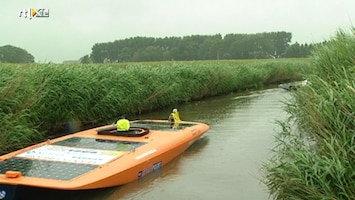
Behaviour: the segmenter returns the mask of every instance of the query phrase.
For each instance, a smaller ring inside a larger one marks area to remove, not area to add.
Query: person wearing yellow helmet
[[[129,120],[125,119],[122,119],[118,120],[116,124],[117,130],[118,131],[128,131],[130,128],[130,124]]]
[[[177,125],[178,127],[180,120],[181,122],[178,110],[175,107],[172,112],[169,116],[168,121],[170,122],[171,128],[177,128]]]

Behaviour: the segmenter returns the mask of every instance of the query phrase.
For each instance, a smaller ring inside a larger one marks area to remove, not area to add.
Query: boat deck
[[[77,135],[63,140],[54,141],[53,143],[46,143],[26,151],[21,152],[12,157],[0,160],[0,174],[5,174],[10,171],[20,172],[23,177],[39,178],[66,181],[74,179],[99,167],[99,166],[109,162],[117,158],[126,153],[146,144],[146,142],[142,142],[132,139],[123,140],[122,137],[117,139],[105,139],[108,138],[104,136],[90,137],[85,137],[81,135]],[[196,125],[195,123],[180,123],[177,128],[172,128],[169,122],[159,121],[140,120],[132,122],[132,126],[144,126],[149,127],[150,130],[155,130],[167,132],[176,132],[182,129]]]

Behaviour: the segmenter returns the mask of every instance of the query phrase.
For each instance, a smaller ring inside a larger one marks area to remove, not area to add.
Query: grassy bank
[[[253,89],[270,84],[301,79],[299,71],[310,70],[308,60],[290,60],[255,60],[233,61],[206,61],[176,62],[107,64],[99,65],[94,64],[81,65],[41,64],[22,65],[0,64],[1,79],[0,84],[0,134],[0,153],[7,152],[27,145],[47,137],[43,134],[50,131],[54,132],[66,126],[72,127],[76,124],[81,123],[97,125],[109,122],[121,116],[139,112],[145,112],[165,107],[172,107],[185,102],[211,96],[249,89]]]
[[[317,49],[312,58],[312,63],[316,68],[316,73],[307,77],[312,84],[294,93],[294,100],[288,103],[286,110],[291,116],[287,122],[280,122],[282,129],[278,137],[278,145],[274,148],[275,156],[265,166],[267,171],[266,182],[274,199],[354,199],[355,195],[355,123],[355,34],[340,31],[327,45]]]

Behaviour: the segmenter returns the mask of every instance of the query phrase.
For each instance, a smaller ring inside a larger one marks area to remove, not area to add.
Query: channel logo
[[[35,18],[48,18],[49,16],[49,9],[41,8],[37,9],[33,8],[25,8],[27,9],[20,10],[18,15],[21,17],[30,19]]]

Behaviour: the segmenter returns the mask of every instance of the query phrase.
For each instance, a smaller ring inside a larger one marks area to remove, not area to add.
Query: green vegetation
[[[96,43],[92,48],[92,54],[84,56],[80,59],[82,63],[92,62],[97,63],[137,62],[142,61],[165,61],[212,60],[235,59],[254,59],[277,58],[289,58],[308,57],[314,46],[313,44],[301,44],[297,43],[291,44],[292,34],[288,32],[281,31],[279,32],[267,32],[252,34],[227,34],[223,38],[221,34],[211,35],[195,35],[180,37],[167,37],[163,38],[141,37],[137,37],[103,43]]]
[[[305,199],[309,200],[328,199],[354,199],[355,195],[355,113],[355,35],[354,28],[350,34],[341,31],[329,42],[315,51],[312,57],[312,65],[316,67],[316,73],[307,77],[312,84],[295,92],[293,101],[287,103],[286,111],[291,115],[288,120],[280,123],[282,130],[277,138],[278,144],[274,149],[274,156],[265,166],[267,173],[265,181],[274,199]]]
[[[0,63],[33,63],[34,61],[34,57],[29,53],[25,50],[20,48],[9,45],[5,45],[0,47]]]
[[[111,123],[120,116],[141,112],[145,112],[160,108],[175,106],[181,103],[210,96],[248,89],[253,89],[270,84],[301,79],[299,72],[303,70],[311,70],[308,59],[274,59],[276,60],[208,61],[132,63],[122,64],[85,64],[80,65],[38,64],[17,65],[11,64],[0,64],[0,114],[1,118],[0,123],[0,152],[3,153],[44,139],[49,132],[54,133],[60,129],[74,124],[81,123],[88,125],[99,125],[105,123]]]

